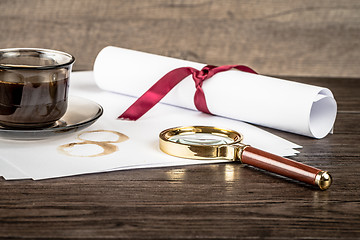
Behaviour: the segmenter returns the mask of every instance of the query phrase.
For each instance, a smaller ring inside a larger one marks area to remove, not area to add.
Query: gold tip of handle
[[[331,186],[332,182],[332,178],[330,174],[328,172],[324,171],[319,171],[321,172],[318,172],[315,178],[315,182],[317,186],[318,185],[321,190],[325,190],[329,188]]]

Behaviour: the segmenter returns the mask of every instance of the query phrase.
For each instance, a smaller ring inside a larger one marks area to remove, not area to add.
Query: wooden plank
[[[77,59],[74,70],[91,70],[97,54],[104,46],[111,45],[144,51],[184,59],[216,65],[229,64],[246,64],[263,74],[274,75],[356,77],[360,77],[360,13],[360,3],[356,0],[297,0],[293,1],[283,0],[258,0],[254,1],[236,0],[219,1],[209,0],[196,0],[174,1],[154,0],[146,1],[108,0],[102,1],[88,0],[1,0],[0,7],[3,11],[0,15],[0,48],[17,47],[33,47],[52,48],[73,53]]]
[[[39,181],[7,181],[0,179],[0,238],[17,239],[97,239],[116,238],[155,239],[207,239],[242,238],[261,239],[360,239],[360,207],[359,194],[360,144],[359,117],[360,95],[351,96],[360,86],[360,79],[290,78],[299,81],[328,87],[333,90],[339,104],[339,112],[334,134],[319,140],[273,130],[269,130],[302,145],[301,154],[292,159],[330,171],[334,178],[334,184],[326,191],[320,191],[298,183],[249,167],[236,164],[222,164],[124,171]]]

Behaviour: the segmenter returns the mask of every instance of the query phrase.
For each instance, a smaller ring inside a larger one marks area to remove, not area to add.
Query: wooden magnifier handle
[[[246,164],[266,170],[287,177],[319,187],[322,190],[329,188],[332,182],[332,179],[329,173],[313,167],[279,156],[260,150],[250,146],[247,146],[241,150],[243,151],[239,151],[238,156],[242,163]]]

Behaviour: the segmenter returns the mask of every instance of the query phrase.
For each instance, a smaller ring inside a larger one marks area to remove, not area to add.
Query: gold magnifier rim
[[[235,161],[237,157],[237,148],[236,144],[240,144],[243,139],[243,135],[233,130],[222,128],[215,127],[211,126],[185,126],[181,127],[176,127],[167,129],[163,131],[159,134],[159,146],[162,151],[170,155],[183,158],[187,158],[201,160],[218,160],[222,159]],[[205,133],[214,135],[227,137],[233,140],[233,142],[229,144],[207,145],[195,145],[183,143],[174,142],[169,139],[174,136],[181,135],[189,134],[190,133]]]

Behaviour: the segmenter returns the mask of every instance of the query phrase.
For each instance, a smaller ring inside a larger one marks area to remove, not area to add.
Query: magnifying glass
[[[226,160],[240,162],[293,179],[315,186],[323,190],[329,188],[332,182],[332,177],[328,172],[279,156],[263,151],[242,143],[243,137],[240,133],[231,130],[208,126],[190,126],[188,127],[176,127],[165,130],[160,133],[159,138],[160,149],[167,154],[178,157],[202,160]]]

